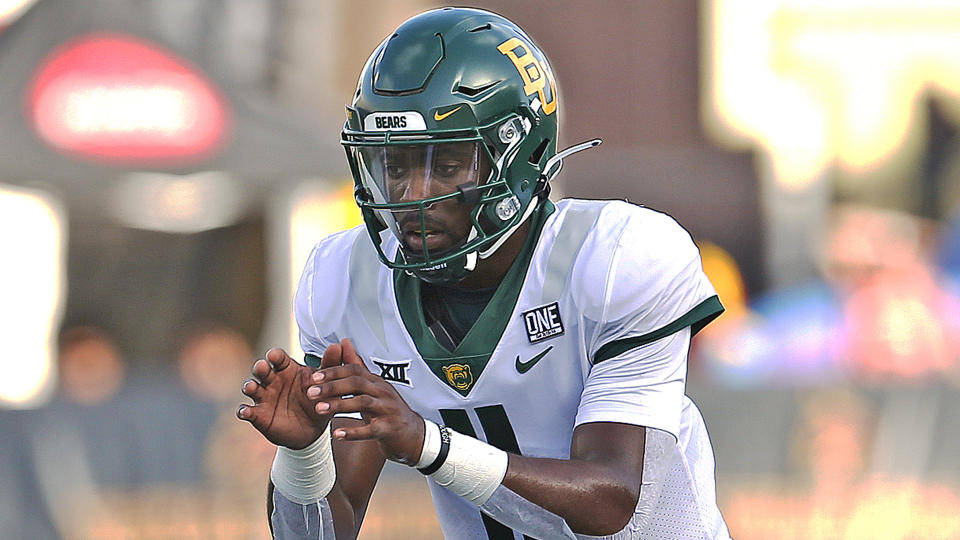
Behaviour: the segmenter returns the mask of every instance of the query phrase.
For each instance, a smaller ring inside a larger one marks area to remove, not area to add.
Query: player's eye
[[[463,163],[459,161],[451,160],[447,160],[435,164],[434,171],[439,177],[450,178],[458,176],[464,168]]]
[[[394,180],[402,179],[406,177],[408,173],[407,167],[401,164],[395,163],[387,163],[385,167],[385,173],[388,178]]]

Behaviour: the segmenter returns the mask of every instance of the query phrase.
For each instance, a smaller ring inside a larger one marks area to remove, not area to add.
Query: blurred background
[[[667,212],[691,230],[728,312],[695,339],[687,391],[701,407],[714,443],[720,504],[735,539],[960,539],[960,103],[960,4],[955,0],[801,0],[551,1],[490,0],[463,4],[490,8],[518,22],[546,52],[560,85],[561,145],[602,136],[603,146],[570,159],[555,185],[556,196],[623,198]],[[265,539],[264,491],[273,448],[233,415],[252,359],[272,345],[297,351],[290,299],[307,251],[323,235],[360,223],[338,134],[360,67],[378,42],[408,16],[440,4],[424,0],[0,0],[0,419],[0,539]],[[360,534],[365,539],[441,537],[421,476],[388,464]]]

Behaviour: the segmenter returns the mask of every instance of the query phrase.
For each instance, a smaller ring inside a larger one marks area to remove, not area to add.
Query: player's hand
[[[424,423],[421,417],[408,406],[391,384],[367,369],[349,339],[344,339],[341,343],[331,345],[324,354],[324,359],[329,354],[343,364],[313,372],[311,379],[314,384],[307,389],[307,397],[314,401],[316,414],[331,415],[343,412],[360,412],[364,423],[353,427],[339,427],[332,432],[335,439],[348,440],[376,440],[385,458],[405,464],[415,464],[419,459],[424,437]]]
[[[312,443],[323,433],[329,421],[329,416],[315,412],[314,403],[306,398],[305,392],[310,384],[310,377],[315,369],[295,362],[283,349],[273,348],[253,364],[252,373],[254,377],[244,382],[242,392],[253,400],[253,404],[241,404],[236,412],[239,419],[248,421],[272,443],[294,449],[301,449]],[[327,365],[327,359],[325,354],[321,366]]]

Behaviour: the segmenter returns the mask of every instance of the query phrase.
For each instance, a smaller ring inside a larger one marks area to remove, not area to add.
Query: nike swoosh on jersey
[[[461,105],[443,114],[440,114],[439,111],[435,111],[434,118],[437,121],[441,121],[461,109],[463,105]]]
[[[516,358],[516,368],[519,373],[523,374],[530,370],[541,359],[548,353],[552,350],[553,346],[550,346],[527,362],[522,362],[519,355]]]

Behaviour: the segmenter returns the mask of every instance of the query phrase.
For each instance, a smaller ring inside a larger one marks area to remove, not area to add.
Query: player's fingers
[[[333,431],[332,435],[334,439],[352,441],[378,439],[380,430],[378,424],[374,423],[367,423],[348,427],[348,426],[337,427]]]
[[[344,338],[341,342],[342,352],[342,361],[344,365],[363,365],[363,361],[357,353],[352,341],[348,338]]]
[[[259,402],[259,401],[262,396],[262,388],[256,380],[251,378],[246,380],[242,385],[241,391],[245,395],[254,399],[255,402]]]
[[[278,372],[285,370],[293,364],[296,364],[282,348],[276,347],[266,351],[265,358],[270,365],[273,371]]]
[[[363,377],[355,376],[334,380],[329,380],[320,385],[311,386],[306,390],[306,394],[309,399],[318,400],[330,400],[340,398],[344,396],[362,394],[377,396],[381,394],[376,387],[375,383]]]
[[[261,385],[268,386],[276,377],[276,375],[268,361],[264,359],[258,359],[253,365],[251,371],[252,374]]]
[[[320,415],[329,416],[341,413],[361,413],[366,416],[377,416],[382,414],[383,408],[379,400],[371,396],[364,394],[360,394],[351,397],[342,399],[336,398],[326,401],[319,401],[315,406],[316,413]]]
[[[274,419],[272,414],[266,409],[257,405],[242,404],[237,408],[236,416],[241,420],[249,422],[256,429],[262,433],[266,432]]]
[[[258,429],[262,422],[259,416],[259,410],[255,405],[245,404],[241,404],[237,410],[236,415],[239,419],[247,421],[254,425]]]
[[[367,370],[365,365],[361,364],[352,364],[350,365],[341,365],[316,371],[311,376],[311,382],[316,383],[326,382],[353,377],[359,377],[366,378],[372,381],[379,380],[379,377],[374,376]]]

